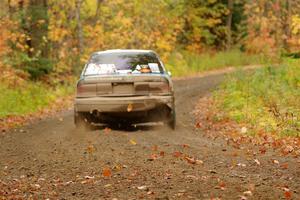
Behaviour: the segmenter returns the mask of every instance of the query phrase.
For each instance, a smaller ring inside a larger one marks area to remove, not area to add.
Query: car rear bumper
[[[134,96],[132,97],[101,97],[79,98],[75,98],[75,102],[74,106],[76,112],[95,112],[93,111],[102,112],[131,112],[146,111],[151,110],[162,105],[167,105],[172,110],[174,106],[174,96]]]

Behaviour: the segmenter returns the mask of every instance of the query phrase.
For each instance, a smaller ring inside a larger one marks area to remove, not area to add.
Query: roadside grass
[[[244,53],[239,50],[235,49],[234,50],[224,51],[222,52],[212,53],[194,54],[189,52],[183,51],[173,52],[166,63],[166,68],[171,71],[171,72],[174,77],[187,76],[206,71],[219,69],[227,67],[239,67],[247,65],[254,65],[263,64],[271,62],[269,58],[263,55],[253,55]]]
[[[0,119],[9,116],[15,116],[33,113],[38,111],[46,107],[56,100],[57,98],[66,96],[71,95],[74,91],[73,86],[65,85],[61,85],[54,88],[50,87],[45,84],[40,83],[36,82],[27,81],[25,84],[20,87],[15,88],[11,88],[4,84],[0,84]]]
[[[300,136],[300,60],[288,59],[284,59],[281,65],[277,67],[270,66],[258,69],[253,72],[246,72],[240,71],[228,76],[228,78],[213,95],[218,108],[223,114],[222,118],[229,118],[241,123],[245,123],[249,124],[252,130],[249,131],[250,134],[261,132],[261,131],[274,134],[278,136]]]

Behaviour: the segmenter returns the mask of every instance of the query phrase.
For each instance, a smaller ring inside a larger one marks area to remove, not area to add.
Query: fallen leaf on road
[[[284,154],[287,154],[293,152],[294,150],[294,148],[292,146],[288,145],[282,150],[283,155]]]
[[[201,128],[202,126],[201,122],[197,122],[195,125],[196,128]]]
[[[113,186],[111,184],[107,184],[103,186],[105,187],[105,188]]]
[[[136,145],[137,143],[132,139],[130,139],[130,143],[133,145]]]
[[[189,163],[192,164],[196,164],[196,160],[193,158],[187,157],[187,155],[184,159]]]
[[[33,186],[37,189],[40,189],[42,187],[38,184],[34,184]]]
[[[233,152],[232,155],[233,157],[237,157],[238,156],[238,152]]]
[[[281,188],[283,189],[282,190],[286,192],[286,191],[290,191],[290,189],[286,186]]]
[[[165,152],[163,151],[162,152],[161,150],[160,155],[162,158],[165,154]]]
[[[188,148],[191,147],[187,144],[183,144],[182,147],[184,148]]]
[[[250,190],[248,191],[243,192],[244,195],[248,196],[252,196],[253,195],[251,191]]]
[[[257,159],[254,160],[257,165],[260,165],[261,164],[259,160]]]
[[[181,197],[185,194],[183,193],[178,193],[174,195],[177,197]]]
[[[240,163],[238,163],[237,166],[246,167],[246,164]]]
[[[117,164],[112,168],[115,169],[118,171],[120,171],[123,167],[123,165],[119,164]]]
[[[261,147],[260,149],[259,147],[259,151],[261,154],[265,154],[267,150],[265,147]]]
[[[288,163],[284,163],[280,165],[282,169],[288,169]]]
[[[95,146],[91,144],[91,146],[90,144],[87,148],[87,152],[90,154],[94,153],[96,150]]]
[[[106,168],[104,168],[102,172],[102,175],[105,177],[111,177],[112,174],[110,169]]]
[[[155,144],[152,148],[153,151],[157,151],[158,150],[158,146],[156,145]]]
[[[196,164],[202,164],[205,163],[201,160],[196,160]]]
[[[188,175],[185,177],[189,179],[193,179],[197,180],[198,178],[196,176],[192,175]]]
[[[274,165],[275,164],[279,164],[279,161],[277,160],[273,160]]]
[[[286,199],[291,199],[292,196],[290,191],[285,191],[284,195]]]
[[[84,180],[84,181],[79,182],[82,184],[86,184],[90,181],[87,180]]]
[[[68,181],[66,182],[62,185],[66,186],[75,182],[72,181]]]
[[[158,159],[158,158],[157,154],[151,154],[150,159],[147,159],[151,161]]]
[[[138,187],[137,188],[137,189],[142,190],[146,190],[147,188],[147,186],[140,186]]]
[[[182,156],[182,153],[177,151],[176,152],[175,151],[173,155],[175,156],[173,157],[178,157]]]
[[[221,190],[225,190],[225,186],[226,186],[224,182],[220,182],[219,185]]]

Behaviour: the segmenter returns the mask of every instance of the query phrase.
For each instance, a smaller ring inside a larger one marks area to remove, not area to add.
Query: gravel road
[[[52,118],[43,120],[0,136],[0,199],[144,199],[296,199],[300,199],[300,159],[288,156],[279,156],[274,152],[270,151],[261,155],[257,147],[250,145],[240,149],[228,146],[225,140],[220,138],[214,140],[204,136],[199,130],[195,129],[192,112],[198,99],[210,93],[223,79],[225,75],[212,75],[208,76],[175,81],[177,120],[178,128],[174,131],[162,126],[128,128],[124,129],[97,129],[87,132],[76,130],[73,121],[73,114],[70,110]]]

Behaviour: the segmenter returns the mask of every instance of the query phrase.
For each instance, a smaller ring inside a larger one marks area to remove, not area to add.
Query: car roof
[[[133,49],[132,49],[110,49],[112,50],[108,50],[95,52],[92,54],[104,54],[109,53],[107,54],[112,53],[155,53],[154,51],[150,50]]]

